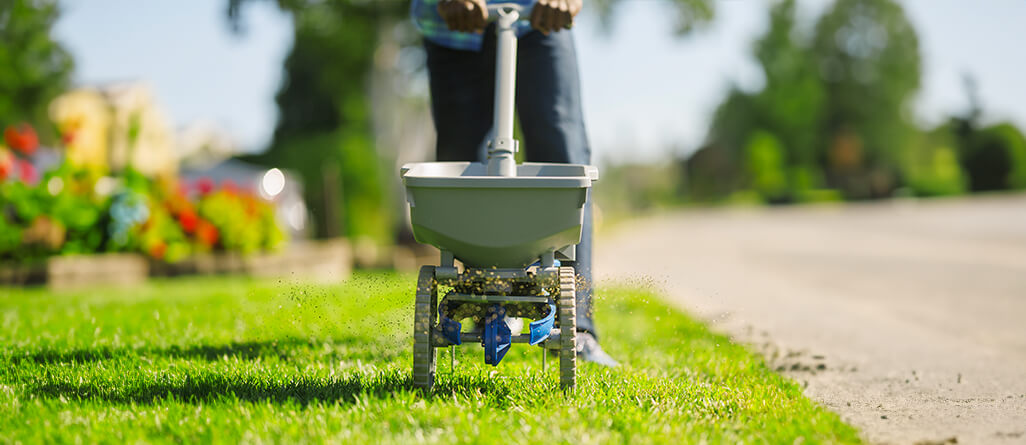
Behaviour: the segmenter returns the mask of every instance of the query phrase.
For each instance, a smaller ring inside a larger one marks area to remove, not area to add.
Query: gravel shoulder
[[[674,303],[709,322],[715,328],[763,352],[773,367],[806,385],[805,393],[863,430],[868,441],[880,443],[1026,443],[1026,194],[968,199],[893,202],[839,206],[733,210],[689,210],[638,220],[605,232],[596,246],[597,278],[661,287]]]

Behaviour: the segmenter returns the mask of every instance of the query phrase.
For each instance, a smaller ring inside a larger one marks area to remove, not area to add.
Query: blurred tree
[[[306,184],[305,197],[315,218],[317,236],[333,236],[368,237],[385,243],[393,236],[394,216],[389,202],[385,174],[391,173],[391,165],[384,165],[375,151],[367,87],[382,29],[386,29],[406,17],[408,1],[310,0],[276,0],[278,7],[290,15],[293,23],[293,46],[284,63],[284,79],[275,98],[279,109],[279,118],[270,147],[266,152],[247,159],[266,165],[290,168],[302,174]],[[241,17],[244,5],[255,0],[228,0],[228,14],[235,31],[246,32]]]
[[[980,129],[974,120],[954,118],[950,124],[958,140],[959,150],[958,157],[968,176],[970,191],[988,191],[1026,188],[1026,136],[1016,127],[1009,123],[1001,123]]]
[[[817,23],[812,42],[812,49],[825,89],[825,105],[823,109],[819,143],[827,148],[825,163],[828,181],[843,191],[847,197],[857,199],[889,196],[899,185],[898,171],[899,153],[912,143],[917,130],[907,117],[910,113],[909,105],[920,84],[921,72],[918,39],[902,8],[892,0],[837,0],[833,7]]]
[[[66,88],[73,68],[73,60],[69,53],[50,36],[51,29],[59,14],[57,2],[52,0],[1,0],[0,5],[0,83],[0,127],[26,121],[34,125],[45,139],[51,139],[55,134],[47,118],[47,109],[49,102]]]
[[[753,96],[746,93],[735,87],[731,89],[725,100],[716,110],[713,117],[708,144],[696,151],[685,163],[685,174],[687,183],[688,199],[703,201],[713,201],[725,198],[744,183],[742,166],[744,162],[744,154],[742,150],[748,138],[755,130],[759,122]]]
[[[754,99],[760,118],[760,126],[774,135],[782,144],[786,157],[780,167],[797,176],[790,181],[792,189],[818,187],[811,178],[818,175],[819,169],[816,131],[811,131],[818,126],[824,104],[824,89],[815,62],[797,29],[795,0],[784,0],[772,7],[770,11],[770,26],[768,32],[754,45],[754,55],[762,67],[765,80],[765,87]]]
[[[746,147],[746,158],[745,162],[748,176],[751,181],[750,187],[755,191],[766,201],[771,203],[788,201],[788,181],[786,175],[787,170],[785,166],[784,152],[778,139],[775,135],[762,129],[753,133]]]
[[[970,191],[984,191],[1026,188],[1026,139],[1020,130],[1010,123],[1000,123],[984,129],[980,121],[983,114],[983,106],[979,97],[977,82],[971,74],[965,73],[963,80],[969,107],[964,115],[951,118],[949,122],[934,131],[945,131],[958,148],[958,159],[967,175]]]
[[[920,66],[917,36],[900,7],[891,0],[838,0],[818,21],[811,35],[804,35],[797,25],[795,0],[783,0],[771,7],[769,29],[754,45],[753,52],[762,67],[765,83],[760,91],[748,93],[733,88],[717,110],[709,134],[710,144],[704,150],[725,150],[721,156],[698,156],[694,160],[727,159],[736,164],[734,169],[717,169],[744,176],[743,180],[729,177],[701,178],[701,168],[695,167],[690,182],[723,181],[733,186],[765,186],[767,178],[773,178],[772,202],[783,202],[824,195],[816,191],[826,185],[840,189],[848,199],[859,199],[889,196],[901,183],[901,154],[916,138],[918,131],[908,119],[909,103],[919,86]],[[770,139],[755,136],[760,131],[768,133],[778,142],[780,161],[753,163],[752,154],[764,153],[770,145],[753,143]]]
[[[265,153],[246,158],[251,161],[271,166],[286,167],[302,173],[306,184],[305,197],[315,217],[317,236],[347,235],[353,237],[367,236],[382,241],[388,240],[394,231],[393,207],[388,204],[388,175],[394,174],[392,165],[379,158],[380,150],[375,150],[369,86],[377,52],[388,31],[405,21],[410,0],[270,0],[291,16],[294,27],[294,43],[284,65],[284,80],[276,96],[279,112],[279,119],[270,147]],[[713,17],[712,0],[669,0],[678,13],[677,31],[683,35]],[[258,0],[227,0],[228,14],[232,28],[241,33],[246,31],[242,17],[246,5]],[[604,21],[614,17],[616,5],[623,0],[596,0],[585,7],[595,8]],[[398,43],[409,45],[418,43],[416,38]]]
[[[922,133],[916,142],[910,145],[909,149],[904,152],[903,169],[907,185],[916,196],[939,196],[960,194],[966,191],[966,178],[959,161],[956,149],[958,145],[950,124],[945,124],[927,132]]]
[[[716,156],[695,154],[694,162],[723,161],[733,163],[735,168],[694,165],[690,170],[689,178],[696,198],[703,199],[727,197],[737,186],[752,186],[763,182],[768,178],[775,178],[771,196],[763,196],[772,202],[786,202],[798,191],[819,187],[819,163],[817,132],[823,99],[823,88],[814,59],[796,27],[796,1],[784,0],[771,7],[769,30],[753,46],[754,55],[761,65],[765,82],[764,89],[750,94],[736,88],[732,89],[715,113],[708,138],[715,143],[699,151],[718,150],[727,152]],[[774,150],[780,157],[772,162],[752,162],[752,149],[765,152],[767,138],[772,138]]]

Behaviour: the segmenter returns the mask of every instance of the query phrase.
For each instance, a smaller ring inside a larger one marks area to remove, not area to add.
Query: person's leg
[[[576,51],[570,31],[561,31],[546,36],[537,31],[529,33],[520,38],[518,52],[517,99],[518,116],[525,140],[526,160],[530,162],[542,162],[590,164],[591,153],[584,126]],[[598,337],[592,317],[592,223],[590,198],[585,209],[585,218],[581,242],[576,249],[576,261],[572,263],[578,275],[577,306],[577,328]]]
[[[494,37],[486,39],[485,50],[480,52],[456,50],[425,41],[431,100],[431,109],[437,136],[436,157],[437,161],[479,161],[479,148],[490,131],[492,124],[494,81]]]
[[[525,139],[527,162],[543,162],[589,164],[591,160],[591,151],[584,126],[576,51],[572,35],[569,31],[556,32],[547,36],[534,30],[520,38],[518,52],[517,97],[518,116]]]

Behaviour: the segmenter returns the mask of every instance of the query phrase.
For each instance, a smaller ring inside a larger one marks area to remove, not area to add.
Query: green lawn
[[[161,281],[133,290],[96,290],[54,295],[44,290],[0,289],[0,443],[35,442],[209,442],[528,443],[643,443],[734,442],[791,443],[802,437],[807,442],[859,442],[857,431],[801,395],[800,387],[767,369],[761,359],[663,304],[646,290],[604,289],[597,295],[598,317],[606,349],[627,365],[614,370],[582,364],[576,395],[566,396],[557,389],[558,360],[550,360],[547,374],[541,374],[541,350],[517,344],[498,368],[485,366],[480,346],[463,346],[455,373],[450,372],[448,352],[440,353],[437,389],[429,395],[413,389],[409,378],[414,277],[364,273],[343,285],[331,287],[225,278]]]

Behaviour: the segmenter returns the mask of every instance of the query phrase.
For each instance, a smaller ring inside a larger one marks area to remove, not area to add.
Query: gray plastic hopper
[[[516,176],[488,176],[486,164],[466,162],[429,162],[403,165],[402,174],[410,207],[413,232],[417,241],[451,252],[469,268],[523,268],[538,260],[545,253],[562,249],[580,242],[584,207],[592,182],[598,179],[598,168],[587,165],[540,163],[524,163],[516,166]]]
[[[414,163],[403,166],[401,173],[410,206],[413,232],[417,241],[433,245],[452,254],[466,266],[474,268],[523,268],[540,259],[549,268],[555,252],[580,242],[585,205],[592,182],[598,179],[598,168],[587,165],[543,163],[516,164],[514,156],[519,147],[513,136],[517,41],[513,26],[520,16],[529,17],[530,9],[517,4],[489,4],[489,15],[497,21],[495,109],[493,117],[495,136],[490,142],[487,163],[457,162]]]

